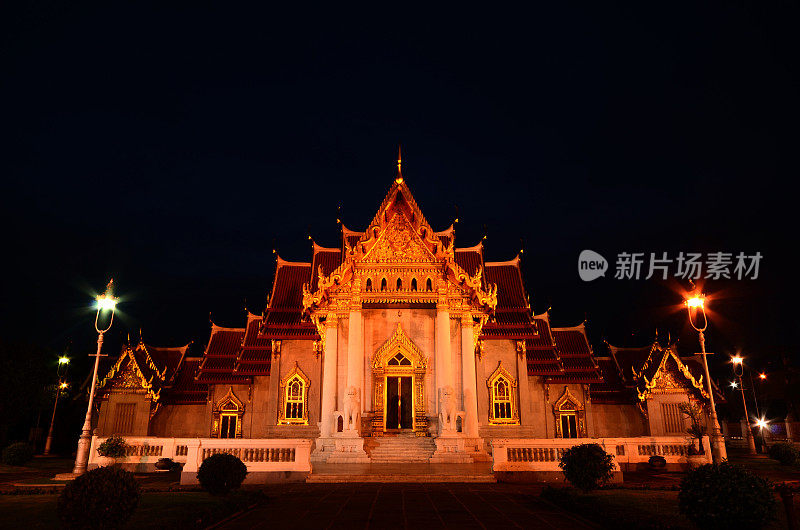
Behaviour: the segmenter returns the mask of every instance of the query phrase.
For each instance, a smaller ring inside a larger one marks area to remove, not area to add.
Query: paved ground
[[[269,499],[266,503],[220,527],[226,529],[290,528],[294,529],[315,528],[379,529],[384,528],[544,528],[575,529],[596,528],[589,523],[540,500],[538,496],[541,486],[504,484],[296,484],[267,487],[265,492]]]

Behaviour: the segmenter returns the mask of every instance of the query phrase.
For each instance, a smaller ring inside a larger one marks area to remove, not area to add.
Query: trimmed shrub
[[[720,464],[706,464],[688,473],[682,480],[679,495],[679,510],[699,527],[713,529],[748,528],[760,528],[775,518],[776,502],[768,481],[748,471],[743,467],[724,462]]]
[[[198,480],[203,488],[212,495],[219,496],[227,495],[231,491],[239,488],[248,473],[246,466],[240,459],[235,456],[225,453],[219,453],[206,458],[201,465],[197,473]]]
[[[140,490],[133,474],[118,467],[105,467],[92,470],[77,478],[66,486],[59,498],[57,508],[59,518],[65,528],[76,529],[113,529],[120,528],[130,519],[138,504],[140,496]]]
[[[567,449],[560,458],[559,466],[562,470],[566,478],[572,485],[585,493],[599,487],[607,482],[612,478],[614,469],[613,456],[607,453],[597,444],[581,444]]]
[[[780,442],[782,443],[775,443],[769,447],[769,455],[771,459],[776,460],[783,465],[792,465],[797,462],[799,453],[792,443]]]
[[[23,442],[17,442],[9,445],[2,452],[2,462],[7,465],[14,466],[22,466],[33,458],[34,454],[33,447],[27,443]]]
[[[159,470],[171,470],[175,468],[176,464],[172,459],[168,458],[159,458],[154,467]]]
[[[125,456],[127,445],[124,439],[118,435],[113,435],[108,438],[98,446],[97,451],[100,456],[111,458],[120,458]]]

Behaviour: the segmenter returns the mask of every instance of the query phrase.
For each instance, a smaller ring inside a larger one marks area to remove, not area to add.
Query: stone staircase
[[[365,450],[369,455],[372,463],[428,463],[436,448],[433,438],[401,434],[403,435],[377,437],[365,440]]]

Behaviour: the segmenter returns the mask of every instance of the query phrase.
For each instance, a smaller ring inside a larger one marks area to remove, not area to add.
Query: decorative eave
[[[128,345],[112,366],[108,373],[97,385],[97,389],[103,389],[102,397],[107,397],[109,392],[108,385],[112,383],[116,375],[121,371],[123,362],[127,358],[139,380],[141,389],[146,392],[153,404],[157,403],[160,397],[161,388],[153,389],[153,381],[155,374],[148,380],[145,376],[133,353],[133,349]],[[151,415],[156,411],[151,411]]]
[[[344,235],[345,249],[343,262],[326,276],[320,267],[311,273],[317,275],[317,289],[312,292],[310,282],[303,285],[302,298],[303,312],[308,315],[326,306],[334,293],[351,280],[357,263],[372,266],[383,263],[382,259],[376,263],[373,254],[378,245],[382,245],[381,252],[386,252],[389,242],[385,239],[392,228],[400,233],[407,230],[411,232],[411,239],[406,239],[402,244],[414,249],[413,258],[404,253],[400,261],[386,261],[387,266],[396,265],[400,267],[414,266],[433,267],[444,265],[443,274],[446,279],[466,292],[472,304],[484,312],[493,312],[497,304],[497,285],[490,285],[486,291],[481,286],[482,268],[472,277],[454,261],[454,246],[452,242],[446,246],[427,222],[401,176],[395,180],[368,228],[353,247],[349,246]],[[346,228],[342,227],[343,235]]]
[[[666,361],[670,358],[674,359],[679,371],[686,379],[690,383],[693,388],[697,390],[704,399],[709,399],[709,393],[704,389],[703,378],[702,374],[698,379],[696,379],[671,346],[661,349],[664,353],[652,378],[648,380],[644,373],[652,359],[653,352],[658,350],[658,344],[654,343],[652,347],[645,363],[639,372],[634,371],[634,379],[641,379],[644,383],[644,390],[637,389],[637,394],[640,402],[644,402],[656,387],[659,379],[666,366]]]

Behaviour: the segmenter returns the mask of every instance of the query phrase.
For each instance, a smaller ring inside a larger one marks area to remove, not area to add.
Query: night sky
[[[582,8],[567,2],[533,11],[472,11],[462,5],[444,13],[398,5],[390,12],[320,12],[308,5],[298,12],[98,5],[58,2],[27,5],[0,15],[0,163],[3,236],[1,337],[61,351],[71,339],[77,358],[93,349],[91,297],[113,276],[123,303],[107,347],[113,354],[128,331],[156,345],[205,344],[209,331],[208,314],[222,326],[242,326],[245,306],[260,314],[272,281],[275,247],[285,260],[310,261],[309,233],[322,246],[338,246],[337,206],[347,227],[363,231],[393,182],[397,145],[402,142],[405,179],[434,229],[445,229],[458,214],[457,245],[472,246],[486,233],[486,260],[511,260],[524,244],[523,265],[532,305],[537,314],[551,306],[554,325],[576,325],[586,317],[596,353],[603,353],[602,342],[643,345],[656,331],[680,337],[683,352],[697,351],[696,337],[688,333],[675,282],[613,279],[614,260],[619,252],[762,252],[759,280],[705,282],[713,313],[708,348],[725,354],[738,348],[767,370],[782,354],[796,355],[796,199],[798,128],[797,2],[735,3],[691,10],[668,4],[628,10],[605,4]],[[598,251],[612,263],[610,274],[589,284],[578,279],[577,258],[583,248]]]

